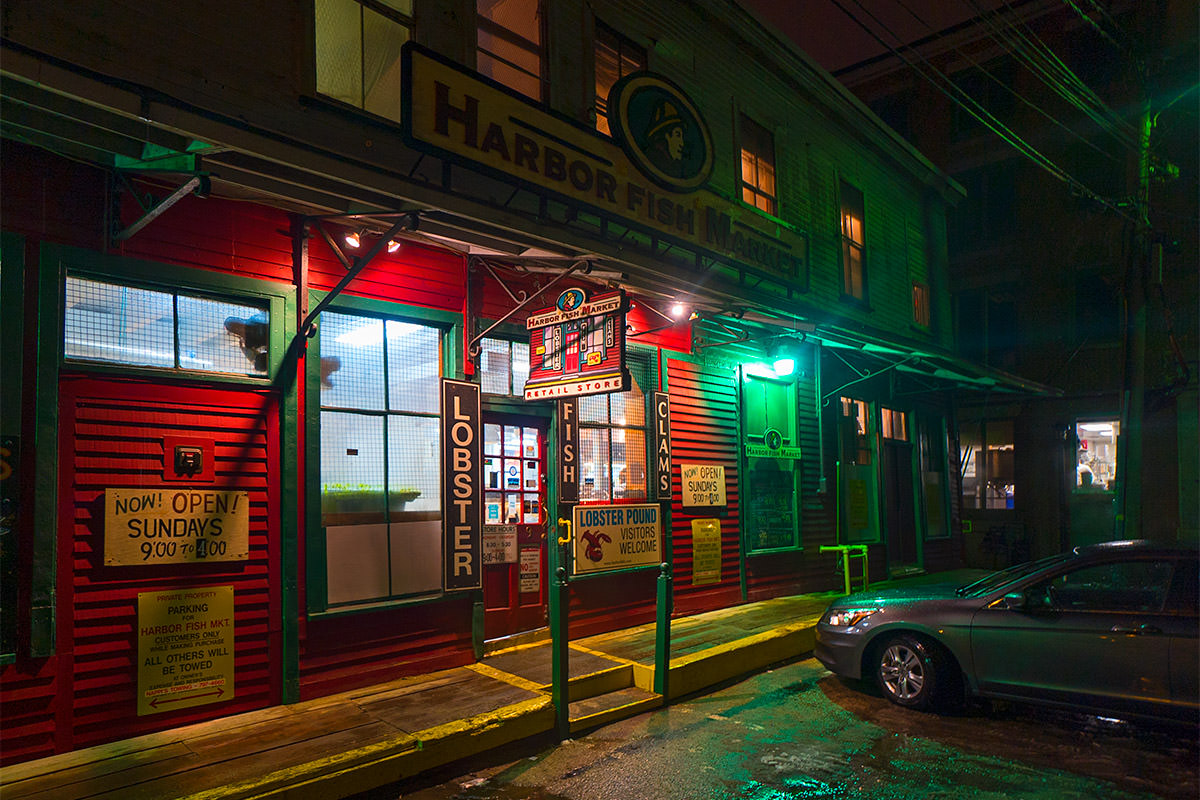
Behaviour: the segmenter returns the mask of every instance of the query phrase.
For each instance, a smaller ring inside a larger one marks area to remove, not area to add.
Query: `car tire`
[[[896,704],[910,709],[925,710],[933,707],[947,678],[947,659],[936,647],[919,638],[907,635],[892,636],[878,647],[874,661],[877,683],[884,697]]]

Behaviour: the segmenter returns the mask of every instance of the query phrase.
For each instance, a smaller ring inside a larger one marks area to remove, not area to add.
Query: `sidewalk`
[[[5,799],[138,800],[241,798],[339,798],[393,782],[450,762],[555,729],[550,695],[550,644],[544,641],[496,651],[475,664],[407,678],[287,706],[279,706],[5,767],[0,792]],[[812,651],[816,621],[836,592],[777,598],[672,620],[668,701]],[[665,699],[653,692],[655,625],[648,624],[570,642],[571,732],[585,730],[662,705]],[[871,586],[954,580],[960,572],[896,579]]]

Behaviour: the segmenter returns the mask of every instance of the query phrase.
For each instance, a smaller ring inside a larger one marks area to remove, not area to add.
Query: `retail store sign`
[[[404,138],[411,147],[460,164],[467,163],[489,175],[563,200],[697,250],[716,260],[742,265],[804,293],[808,290],[808,243],[806,235],[787,223],[706,188],[712,166],[714,148],[700,112],[682,92],[663,77],[639,72],[622,84],[619,96],[609,97],[617,135],[613,140],[567,117],[550,112],[517,93],[411,41],[402,50],[402,121]]]
[[[530,333],[529,355],[530,363],[529,375],[524,388],[524,399],[533,400],[626,391],[631,381],[625,362],[625,317],[628,305],[624,290],[617,290],[590,297],[583,288],[570,288],[560,294],[554,306],[534,312],[527,318],[526,326]]]
[[[232,586],[212,586],[207,588],[144,592],[137,594],[138,666],[137,715],[142,716],[230,700],[234,698],[234,590]]]
[[[180,489],[144,489],[110,488],[105,490],[104,540],[104,562],[106,566],[118,566],[199,563],[248,560],[249,555],[249,496],[248,492]]]
[[[662,562],[660,508],[654,504],[636,505],[576,505],[573,510],[574,574],[592,573],[624,568],[657,565]]]
[[[726,507],[727,503],[724,465],[706,464],[682,464],[681,469],[681,503],[684,508]]]
[[[482,468],[480,388],[476,383],[443,379],[441,387],[442,400],[441,427],[443,478],[442,482],[443,492],[444,587],[447,592],[481,588],[482,559]]]

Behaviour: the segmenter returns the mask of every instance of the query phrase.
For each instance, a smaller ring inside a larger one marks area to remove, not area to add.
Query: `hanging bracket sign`
[[[536,400],[618,392],[628,390],[631,380],[625,362],[625,319],[628,303],[623,289],[589,297],[583,288],[569,288],[560,294],[554,306],[532,313],[525,322],[530,334],[530,372],[524,388],[524,400]]]

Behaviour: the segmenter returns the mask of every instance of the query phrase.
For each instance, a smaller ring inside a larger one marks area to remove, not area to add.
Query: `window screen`
[[[481,343],[480,367],[482,393],[513,396],[523,396],[524,386],[528,379],[529,371],[529,347],[527,343],[485,338]]]
[[[579,397],[581,475],[579,491],[580,502],[605,502],[613,500],[643,500],[647,498],[646,469],[646,429],[645,396],[635,372],[632,377],[630,390],[620,393]]]
[[[269,312],[266,305],[248,305],[68,276],[66,280],[63,349],[65,358],[148,367],[257,376],[267,375],[269,359]]]
[[[401,99],[401,46],[412,37],[412,0],[378,0],[369,3],[358,0],[314,0],[316,85],[319,93],[386,118],[399,122]]]

